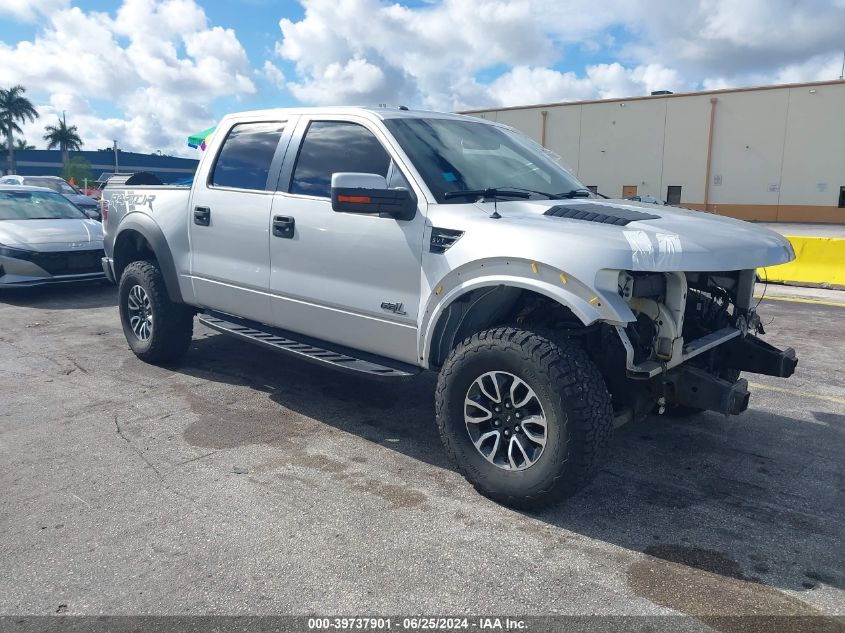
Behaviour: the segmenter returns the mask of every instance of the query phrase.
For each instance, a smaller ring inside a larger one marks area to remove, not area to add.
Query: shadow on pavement
[[[805,591],[823,583],[845,589],[845,548],[833,544],[842,542],[845,519],[845,479],[842,468],[845,445],[845,416],[829,413],[814,413],[816,422],[799,420],[753,408],[736,419],[707,413],[680,420],[653,417],[644,422],[617,429],[607,460],[596,481],[580,494],[558,506],[530,515],[551,525],[649,555],[662,562],[679,564],[735,580]],[[288,409],[437,467],[450,468],[434,424],[433,392],[436,378],[431,372],[403,382],[377,382],[340,373],[286,357],[218,335],[197,339],[178,371],[207,380],[250,387],[268,393],[271,400]],[[255,435],[253,428],[240,428],[230,432]],[[239,424],[258,424],[247,419]]]
[[[21,307],[48,310],[73,310],[99,308],[117,305],[117,286],[102,282],[42,286],[27,288],[0,289],[0,305],[5,304]]]

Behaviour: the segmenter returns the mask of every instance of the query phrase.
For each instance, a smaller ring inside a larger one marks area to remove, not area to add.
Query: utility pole
[[[115,173],[119,173],[119,169],[118,148],[118,141],[115,139],[113,142],[114,155],[115,167]]]
[[[845,51],[843,51],[843,62],[841,71],[839,79],[841,80],[845,79]]]

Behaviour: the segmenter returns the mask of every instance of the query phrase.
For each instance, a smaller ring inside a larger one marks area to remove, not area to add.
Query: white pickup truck
[[[797,364],[795,353],[763,343],[753,292],[757,268],[791,261],[795,254],[781,235],[737,220],[681,209],[596,197],[536,144],[507,126],[467,117],[402,109],[324,108],[268,110],[227,116],[219,123],[190,187],[109,185],[103,195],[106,276],[119,283],[119,309],[126,338],[138,358],[155,364],[175,361],[189,349],[195,314],[208,327],[271,349],[348,371],[386,379],[406,377],[425,370],[439,371],[436,401],[437,421],[447,452],[477,490],[510,505],[533,508],[568,495],[585,485],[595,472],[616,422],[656,412],[683,415],[705,410],[737,415],[747,408],[749,395],[742,371],[789,377]]]

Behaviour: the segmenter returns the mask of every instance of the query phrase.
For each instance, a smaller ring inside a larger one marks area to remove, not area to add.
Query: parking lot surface
[[[792,380],[753,376],[751,409],[736,419],[707,413],[684,420],[656,417],[617,429],[610,454],[595,483],[570,501],[538,514],[519,513],[480,497],[448,464],[434,425],[433,374],[402,383],[370,382],[302,363],[197,327],[193,347],[182,364],[168,369],[143,364],[129,352],[119,324],[113,287],[6,292],[0,298],[0,546],[4,572],[0,577],[0,614],[362,613],[367,614],[689,614],[706,623],[714,614],[845,615],[845,402],[844,307],[764,299],[761,310],[771,343],[796,347],[801,362]]]

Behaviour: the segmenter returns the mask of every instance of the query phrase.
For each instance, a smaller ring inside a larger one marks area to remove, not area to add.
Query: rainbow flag
[[[215,126],[198,133],[196,133],[188,137],[187,142],[188,146],[195,149],[199,148],[204,151],[210,138],[215,130]]]

